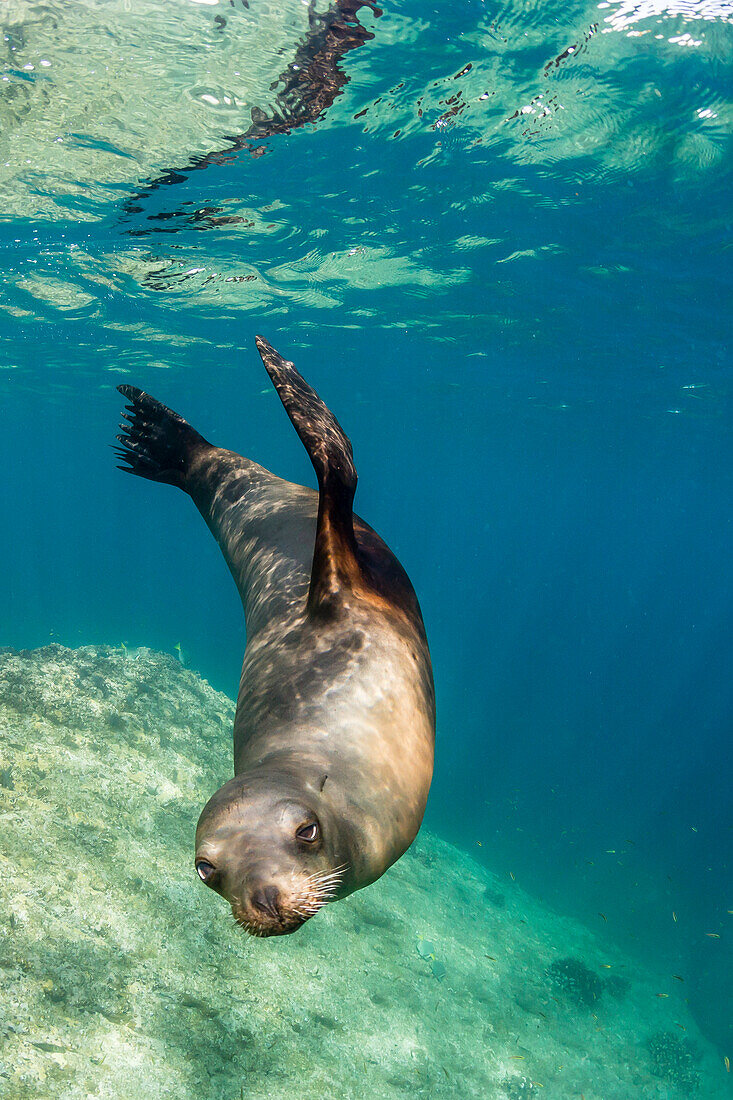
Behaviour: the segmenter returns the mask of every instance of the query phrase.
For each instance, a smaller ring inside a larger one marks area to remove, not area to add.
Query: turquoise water
[[[219,552],[190,504],[174,490],[121,477],[109,448],[120,415],[119,382],[138,384],[186,416],[204,435],[295,481],[311,484],[311,467],[262,371],[253,336],[261,331],[318,388],[351,436],[359,474],[357,509],[395,549],[418,590],[431,644],[438,697],[438,756],[426,825],[491,874],[514,877],[526,892],[653,972],[682,977],[687,1008],[719,1059],[715,1089],[730,1089],[733,899],[730,743],[733,726],[730,317],[732,8],[725,3],[416,4],[413,0],[345,16],[337,50],[333,8],[235,3],[126,4],[52,3],[41,8],[16,0],[0,14],[3,79],[0,85],[0,356],[4,537],[0,543],[0,643],[16,649],[97,644],[187,653],[187,665],[230,696],[235,692],[244,640],[239,604]]]

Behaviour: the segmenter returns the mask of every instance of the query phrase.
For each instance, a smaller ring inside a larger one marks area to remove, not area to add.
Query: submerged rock
[[[434,836],[425,835],[378,884],[326,909],[292,937],[250,940],[233,924],[223,901],[200,885],[193,869],[193,832],[202,804],[230,774],[233,704],[175,658],[141,649],[131,661],[120,647],[48,648],[26,652],[0,651],[0,850],[0,1095],[5,1100],[158,1100],[164,1096],[182,1100],[365,1100],[413,1096],[492,1100],[540,1095],[549,1100],[585,1095],[585,1100],[689,1100],[693,1090],[706,1100],[727,1096],[720,1062],[680,1000],[656,998],[656,989],[634,964],[575,922],[559,917]],[[624,994],[584,1001],[588,979],[610,963]],[[575,965],[555,982],[557,960],[583,960],[583,971]],[[686,1029],[682,1046],[671,1041],[681,1026]]]
[[[584,964],[582,960],[572,957],[556,960],[548,967],[547,974],[551,984],[556,991],[566,996],[577,1005],[581,1005],[589,1008],[596,1005],[600,998],[603,991],[603,984],[600,978]]]

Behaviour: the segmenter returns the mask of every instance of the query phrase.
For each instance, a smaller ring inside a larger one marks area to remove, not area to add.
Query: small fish
[[[712,938],[720,938],[719,934],[710,932],[705,934],[709,937]]]
[[[604,921],[607,922],[608,919],[604,913],[600,912],[599,911],[599,916],[601,916]]]
[[[611,964],[601,964],[603,968],[611,969],[612,968]]]
[[[485,957],[493,961],[497,961],[495,957],[488,954],[485,954]]]
[[[433,959],[431,967],[432,972],[436,979],[441,980],[446,976],[447,971],[445,965],[439,960]]]
[[[658,993],[655,995],[659,998],[668,998],[669,995],[666,993]]]
[[[673,921],[676,923],[678,919],[675,911],[673,911],[672,914]]]
[[[514,873],[510,871],[509,874],[512,881],[515,881],[515,877]]]
[[[180,642],[175,645],[174,650],[176,651],[178,659],[181,665],[185,667],[187,663],[187,657],[182,647]]]
[[[684,982],[684,979],[680,976],[675,974],[674,973],[673,978],[681,982]]]
[[[477,846],[482,847],[482,843],[481,841],[477,841]]]
[[[724,1062],[726,1069],[727,1072],[730,1073],[730,1058],[727,1056],[724,1057]]]

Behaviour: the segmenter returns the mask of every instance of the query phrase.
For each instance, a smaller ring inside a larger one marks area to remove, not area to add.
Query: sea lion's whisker
[[[348,868],[348,863],[345,863],[324,871],[318,871],[310,875],[306,876],[306,880],[315,880],[334,875],[343,875]]]
[[[311,886],[311,890],[316,893],[325,891],[326,892],[334,891],[339,885],[341,880],[338,879],[334,880],[323,881]]]
[[[325,885],[331,883],[338,883],[343,877],[343,873],[337,874],[325,874],[312,882],[314,886]]]
[[[310,891],[307,896],[315,902],[324,902],[332,899],[335,895],[335,891],[331,890],[322,890],[320,891]]]
[[[307,882],[311,888],[317,890],[321,888],[336,887],[342,879],[348,866],[344,866],[328,871],[318,872],[314,875],[308,877]]]
[[[347,868],[343,867],[329,871],[319,872],[305,877],[302,893],[298,899],[299,904],[311,907],[313,912],[316,912],[335,897],[338,886]]]
[[[325,872],[318,872],[304,877],[304,881],[307,883],[317,883],[322,876]]]

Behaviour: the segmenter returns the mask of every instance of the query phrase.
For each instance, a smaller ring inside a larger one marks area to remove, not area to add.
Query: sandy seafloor
[[[195,822],[207,797],[230,776],[233,703],[169,655],[101,646],[68,649],[55,645],[32,651],[0,651],[0,1097],[228,1100],[429,1097],[566,1100],[715,1100],[731,1094],[722,1060],[699,1032],[671,975],[650,975],[581,925],[546,908],[509,878],[498,877],[432,834],[423,833],[411,850],[378,884],[324,910],[293,937],[251,940],[234,925],[224,901],[197,882],[192,863]]]

